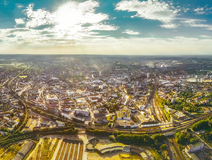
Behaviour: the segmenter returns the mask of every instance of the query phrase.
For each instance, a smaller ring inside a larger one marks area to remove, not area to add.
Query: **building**
[[[126,107],[122,109],[121,110],[116,112],[117,116],[117,120],[129,120],[132,118],[130,117],[131,111]]]
[[[58,100],[58,97],[56,95],[52,95],[48,94],[46,97],[46,100],[49,101],[54,101]]]
[[[71,96],[75,94],[75,92],[73,91],[68,91],[66,92],[67,96]]]
[[[204,143],[200,142],[195,144],[194,145],[190,144],[186,146],[185,151],[189,153],[192,153],[200,150],[204,147]]]
[[[58,127],[65,127],[65,123],[57,120],[56,122]]]
[[[74,110],[74,115],[77,116],[84,116],[89,117],[90,115],[90,110],[88,109],[83,110],[77,109]]]
[[[32,131],[36,125],[36,120],[33,120],[32,118],[28,118],[30,119],[26,122],[28,123],[26,124],[24,129],[22,130],[25,131]]]
[[[175,113],[176,116],[178,120],[183,120],[187,117],[185,116],[187,115],[183,114],[184,113],[179,111]]]
[[[98,143],[100,140],[98,138],[94,137],[92,139],[91,137],[88,141],[89,143],[94,144]]]

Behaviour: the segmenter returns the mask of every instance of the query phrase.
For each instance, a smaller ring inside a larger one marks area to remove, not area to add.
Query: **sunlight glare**
[[[71,28],[78,24],[82,18],[82,13],[79,8],[78,9],[76,3],[72,3],[74,2],[67,4],[63,5],[60,7],[59,8],[56,13],[56,21],[57,25],[56,28],[62,30],[66,30]]]

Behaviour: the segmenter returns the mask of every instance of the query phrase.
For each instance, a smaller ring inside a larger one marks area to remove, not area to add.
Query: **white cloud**
[[[204,22],[208,22],[206,20],[198,19],[188,19],[180,21],[185,24],[187,26],[191,27],[206,28],[208,30],[212,30],[212,25],[207,24],[203,24]]]
[[[203,14],[207,15],[211,13],[212,7],[208,8],[208,5],[203,6],[205,7],[199,7],[195,9],[194,8],[194,12],[198,15],[202,15]]]
[[[96,30],[103,30],[108,31],[117,30],[118,28],[118,27],[110,25],[98,24],[90,26],[87,28],[89,31]]]
[[[58,28],[67,29],[70,27],[77,25],[90,24],[97,24],[105,20],[109,19],[109,16],[106,14],[99,13],[95,13],[95,8],[99,6],[99,3],[95,1],[90,0],[82,3],[72,2],[72,1],[65,4],[60,7],[59,8],[55,13],[56,15],[56,20],[57,26]]]
[[[129,54],[147,55],[151,54],[166,55],[183,55],[188,54],[186,55],[193,54],[211,54],[212,46],[212,39],[204,39],[180,37],[168,38],[135,38],[135,37],[127,39],[122,37],[121,39],[110,37],[98,37],[94,38],[92,37],[78,41],[74,41],[72,40],[66,41],[63,39],[59,41],[54,41],[56,42],[50,41],[45,37],[35,37],[39,34],[35,34],[33,29],[22,33],[25,35],[28,35],[32,42],[35,41],[31,47],[26,41],[28,45],[22,46],[24,45],[13,46],[13,43],[9,42],[0,44],[0,53],[18,53],[22,54],[25,53],[44,54],[42,53],[49,54],[59,54],[57,53],[66,54],[124,54],[131,55]],[[16,42],[19,35],[18,34],[15,38],[10,38],[12,42]],[[12,32],[8,30],[4,31],[0,30],[4,33],[7,32]],[[0,38],[4,37],[1,33]],[[41,44],[38,42],[40,41],[44,42]]]
[[[10,3],[6,0],[4,0],[4,4],[5,6],[9,4]]]
[[[139,17],[152,20],[157,20],[165,24],[160,26],[168,28],[175,26],[172,23],[172,21],[176,19],[177,13],[181,10],[179,9],[174,8],[171,3],[169,4],[165,2],[156,0],[141,1],[137,0],[123,0],[116,5],[116,10],[119,10],[131,12],[137,12],[137,14],[131,17]],[[170,25],[171,24],[173,25]]]
[[[141,33],[130,30],[126,30],[123,32],[121,33],[124,33],[132,35],[139,35]]]
[[[190,9],[191,8],[187,8],[183,7],[183,9],[184,13],[188,12]]]
[[[111,25],[103,23],[104,21],[109,19],[109,15],[101,13],[96,13],[96,12],[95,8],[99,6],[98,2],[91,0],[89,0],[84,2],[80,3],[72,1],[66,3],[62,5],[54,12],[50,12],[44,9],[33,10],[34,5],[30,4],[24,11],[24,12],[27,16],[26,25],[27,28],[36,28],[44,26],[44,28],[46,27],[57,35],[57,38],[66,38],[77,39],[93,34],[92,30],[107,30],[105,31],[113,30],[117,30],[118,27]]]
[[[55,14],[51,14],[51,13],[42,9],[39,9],[35,11],[33,11],[34,4],[30,4],[24,12],[25,12],[28,18],[27,20],[28,20],[26,24],[26,27],[31,28],[40,27],[38,26],[46,25],[50,25],[55,23]]]
[[[18,9],[25,7],[21,4],[16,4],[17,8],[20,8]]]
[[[172,23],[171,24],[167,23],[168,24],[159,25],[163,28],[165,28],[172,29],[177,28],[179,25]]]
[[[208,10],[212,10],[212,7],[210,8],[205,9],[208,11]]]
[[[209,37],[209,39],[212,38],[211,36],[205,35],[200,35],[201,39],[202,38],[208,39]]]
[[[26,18],[19,18],[15,19],[16,24],[13,29],[1,29],[0,32],[1,33],[0,38],[5,45],[9,45],[32,46],[67,45],[72,45],[74,41],[74,43],[84,43],[84,39],[88,39],[95,36],[95,39],[100,38],[105,38],[98,34],[99,30],[109,31],[113,31],[119,28],[116,26],[105,23],[104,21],[110,19],[109,15],[101,13],[96,13],[95,8],[99,6],[98,2],[90,0],[81,3],[73,2],[73,1],[66,3],[53,12],[48,11],[45,9],[41,9],[33,10],[34,4],[31,4],[25,9],[22,11],[26,14]]]
[[[15,19],[16,25],[22,24],[26,24],[25,23],[24,19]]]
[[[197,13],[195,14],[197,14],[201,15],[199,14],[205,14],[204,9],[202,6],[201,8],[197,8],[193,10]]]
[[[15,45],[19,46],[27,44],[28,46],[41,45],[46,45],[48,44],[47,40],[48,41],[51,39],[48,37],[42,36],[41,31],[32,29],[1,29],[0,32],[1,32],[0,39],[2,40],[5,45]]]

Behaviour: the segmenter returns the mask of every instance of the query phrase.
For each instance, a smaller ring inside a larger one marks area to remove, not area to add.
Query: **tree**
[[[115,136],[114,135],[110,135],[109,137],[109,141],[110,140],[114,142],[116,142]]]
[[[210,129],[209,122],[208,120],[202,120],[198,122],[194,124],[193,124],[191,128],[195,131],[202,130],[206,129],[206,130]]]
[[[8,132],[8,129],[4,127],[3,128],[2,126],[1,131],[6,132]]]
[[[166,144],[162,144],[160,147],[161,150],[167,150],[167,148]]]
[[[189,140],[192,136],[192,134],[187,132],[181,132],[183,133],[177,132],[175,135],[177,142],[183,145],[185,145],[189,143]]]
[[[191,129],[189,128],[187,128],[187,132],[191,132]]]
[[[212,127],[212,119],[210,119],[208,123],[209,126]]]
[[[164,141],[166,137],[162,134],[155,134],[157,135],[153,135],[152,138],[155,142],[156,141],[163,142]]]
[[[117,141],[127,144],[141,145],[150,146],[154,145],[154,142],[152,138],[147,134],[140,135],[124,134],[121,134],[117,135]]]

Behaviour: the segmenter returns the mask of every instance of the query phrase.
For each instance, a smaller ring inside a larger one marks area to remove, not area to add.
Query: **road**
[[[174,149],[176,153],[175,155],[177,160],[184,160],[184,158],[179,148],[178,144],[175,139],[176,138],[171,138],[174,148]]]
[[[173,151],[171,149],[172,145],[168,138],[166,138],[165,143],[167,147],[169,158],[170,156],[170,160],[175,160],[173,153]]]

